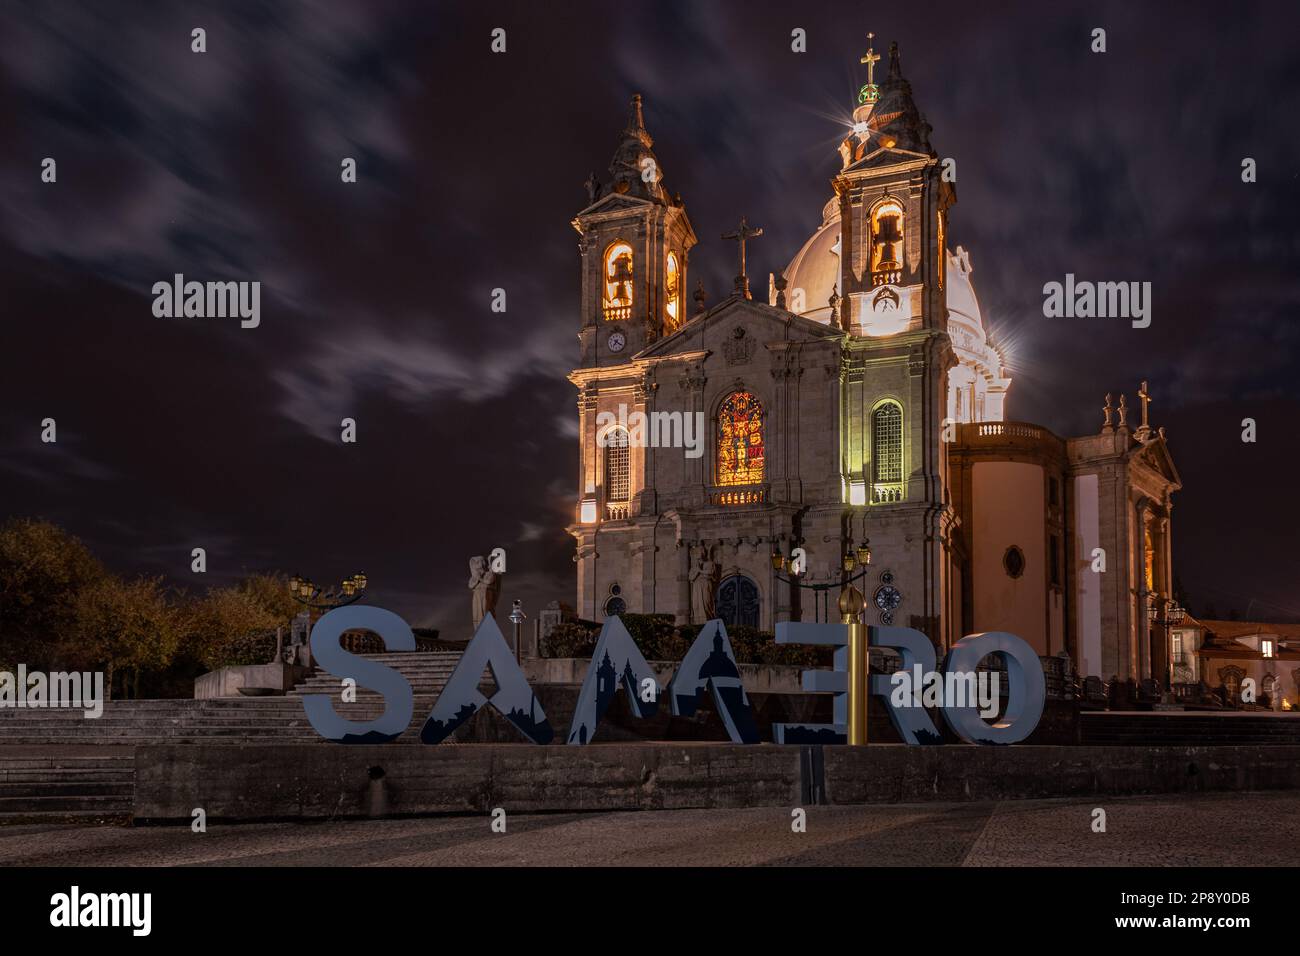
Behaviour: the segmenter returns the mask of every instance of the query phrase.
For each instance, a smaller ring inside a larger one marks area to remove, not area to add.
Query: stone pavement
[[[133,828],[35,825],[0,827],[0,865],[233,865],[248,866],[663,865],[944,865],[959,866],[1036,865],[1112,866],[1117,865],[1295,865],[1300,851],[1300,792],[1270,792],[1076,801],[1070,800],[807,808],[807,833],[791,832],[789,809],[697,810],[510,816],[505,834],[492,833],[486,816],[293,824],[212,825],[206,834],[193,834],[188,826]],[[1092,809],[1098,805],[1107,811],[1107,833],[1092,832]]]

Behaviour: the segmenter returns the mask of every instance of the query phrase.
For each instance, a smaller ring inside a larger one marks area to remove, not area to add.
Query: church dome
[[[945,267],[946,298],[950,324],[955,324],[962,330],[967,332],[983,346],[987,341],[980,308],[970,277],[972,271],[968,252],[959,245],[956,254],[946,250]]]
[[[1000,351],[989,340],[971,278],[972,269],[969,253],[959,245],[954,253],[945,249],[945,279],[949,335],[959,364],[949,371],[949,416],[958,422],[1003,421],[1005,396],[1010,384]]]
[[[840,221],[838,198],[832,198],[823,209],[823,223],[796,254],[783,274],[787,282],[786,295],[787,309],[804,317],[827,324],[831,321],[830,297],[837,289],[840,279]]]

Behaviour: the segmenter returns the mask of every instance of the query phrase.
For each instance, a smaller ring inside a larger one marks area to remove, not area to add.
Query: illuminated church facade
[[[757,234],[743,220],[736,233],[742,265],[731,296],[707,309],[700,290],[688,316],[687,279],[695,235],[682,198],[669,192],[636,96],[605,183],[588,181],[588,205],[575,217],[582,276],[579,363],[569,376],[578,391],[580,454],[574,522],[578,615],[594,621],[620,612],[668,613],[684,624],[714,617],[771,631],[779,620],[833,619],[840,586],[850,580],[867,596],[867,622],[915,627],[943,650],[968,633],[1001,629],[1018,634],[1045,656],[1067,652],[1083,675],[1137,680],[1163,677],[1171,659],[1167,631],[1149,626],[1149,611],[1171,595],[1171,494],[1181,486],[1162,433],[1147,426],[1144,388],[1141,425],[1129,423],[1127,402],[1106,406],[1098,434],[1064,440],[1039,425],[1006,419],[1011,378],[980,314],[968,252],[948,245],[948,222],[957,197],[915,104],[894,44],[878,86],[872,50],[864,59],[869,68],[820,226],[769,286],[766,303],[753,298],[744,266],[745,240]],[[702,448],[672,447],[623,422],[632,413],[700,422]]]

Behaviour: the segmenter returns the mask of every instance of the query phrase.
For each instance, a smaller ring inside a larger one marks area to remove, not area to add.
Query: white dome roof
[[[823,223],[796,254],[783,274],[787,281],[786,300],[788,309],[804,317],[829,324],[831,313],[829,298],[837,289],[840,278],[840,224],[838,198],[832,198],[823,209]]]
[[[959,245],[956,254],[946,250],[945,263],[946,296],[950,322],[955,322],[977,335],[980,344],[988,342],[983,324],[981,311],[970,277],[972,269],[968,252]]]
[[[959,421],[1003,421],[1003,403],[1010,381],[1003,366],[1002,356],[998,349],[990,344],[971,278],[972,269],[969,253],[959,245],[955,253],[945,249],[945,284],[948,313],[948,330],[959,364],[949,372],[949,414]]]

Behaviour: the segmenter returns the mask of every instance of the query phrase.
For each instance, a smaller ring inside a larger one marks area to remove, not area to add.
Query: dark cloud
[[[1187,487],[1176,499],[1175,562],[1192,595],[1260,616],[1300,611],[1284,522],[1295,472],[1300,284],[1294,223],[1300,177],[1300,73],[1292,5],[1141,7],[1123,4],[932,5],[923,11],[870,13],[859,4],[666,3],[624,14],[606,4],[315,3],[6,5],[0,15],[0,261],[5,340],[0,359],[0,490],[7,514],[44,514],[71,527],[119,569],[163,573],[190,585],[189,548],[207,546],[211,581],[262,568],[298,570],[320,579],[365,569],[377,600],[423,622],[464,629],[466,558],[500,544],[512,553],[505,599],[570,600],[575,394],[563,376],[576,354],[578,267],[570,219],[583,202],[582,180],[609,164],[632,92],[640,90],[668,186],[684,197],[701,242],[690,263],[715,300],[731,286],[734,250],[717,238],[744,214],[767,231],[750,250],[757,278],[782,267],[819,221],[859,77],[866,30],[901,43],[904,68],[941,154],[958,159],[958,198],[949,241],[969,248],[984,313],[1013,355],[1010,414],[1072,435],[1098,427],[1102,395],[1149,380]],[[1140,331],[1121,321],[1043,319],[1042,285],[1065,275],[1153,282],[1154,324]],[[191,278],[262,281],[262,327],[243,331],[234,320],[165,320],[152,317],[150,286],[179,272]],[[508,54],[492,56],[487,39],[493,26],[508,29]],[[336,442],[343,416],[358,420],[358,445]],[[59,159],[58,186],[38,181],[43,156]],[[58,419],[60,444],[40,443],[40,419]],[[358,159],[359,183],[339,183],[341,157]],[[1243,417],[1259,420],[1259,444],[1239,442]],[[1259,183],[1240,183],[1242,157],[1258,159]],[[1094,26],[1108,29],[1108,53],[1088,52]],[[192,27],[207,29],[209,53],[189,52]],[[808,30],[808,54],[789,52],[793,27]],[[507,289],[508,312],[489,311],[492,289]]]

